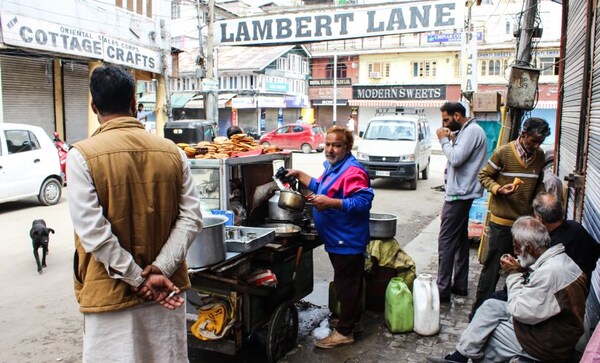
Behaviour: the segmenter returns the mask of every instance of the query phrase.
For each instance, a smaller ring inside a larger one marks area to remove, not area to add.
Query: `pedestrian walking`
[[[101,124],[91,137],[74,144],[68,155],[69,193],[69,204],[75,235],[76,253],[74,263],[75,294],[84,317],[83,362],[187,362],[187,331],[184,306],[185,290],[191,287],[185,262],[186,253],[202,226],[200,207],[185,154],[171,141],[146,132],[135,116],[135,82],[130,73],[117,66],[102,66],[94,69],[90,80],[91,106]]]
[[[445,198],[442,210],[440,231],[438,241],[438,274],[437,283],[439,291],[440,302],[445,303],[451,301],[451,293],[465,297],[468,293],[469,250],[468,229],[469,211],[474,199],[482,197],[483,189],[477,178],[479,171],[484,167],[486,162],[487,144],[485,132],[477,123],[474,118],[467,118],[465,107],[457,102],[446,102],[440,109],[444,127],[439,128],[436,132],[444,154],[448,160],[446,169]]]

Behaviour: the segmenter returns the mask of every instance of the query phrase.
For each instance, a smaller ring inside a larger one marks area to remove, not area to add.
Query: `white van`
[[[421,112],[410,113],[399,112],[395,114],[376,116],[370,120],[365,131],[360,133],[362,140],[357,151],[357,159],[367,170],[371,179],[380,178],[395,178],[409,181],[410,190],[417,190],[417,180],[420,173],[423,179],[428,178],[431,149],[430,129],[425,115]]]
[[[51,139],[41,127],[23,124],[0,123],[0,203],[14,201],[37,196],[40,203],[44,205],[53,205],[58,203],[61,199],[63,180],[62,180],[60,163],[57,149]]]

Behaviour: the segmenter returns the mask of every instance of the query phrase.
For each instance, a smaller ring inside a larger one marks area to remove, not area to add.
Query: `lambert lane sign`
[[[261,17],[230,19],[215,22],[216,43],[224,45],[260,45],[280,43],[297,43],[357,38],[372,36],[394,35],[402,33],[431,32],[450,29],[462,28],[464,20],[464,6],[462,2],[444,1],[429,1],[374,7],[364,7],[353,9],[336,8],[313,13],[282,14]]]
[[[422,99],[435,100],[446,100],[446,85],[395,85],[393,86],[353,86],[353,98],[356,99],[379,100],[418,100]]]
[[[123,65],[134,69],[145,70],[155,73],[160,73],[161,68],[160,53],[156,50],[142,47],[119,39],[108,37],[103,34],[44,21],[13,14],[3,11],[1,14],[3,39],[4,43],[17,46],[51,52],[67,54],[89,58],[100,59],[110,63]]]

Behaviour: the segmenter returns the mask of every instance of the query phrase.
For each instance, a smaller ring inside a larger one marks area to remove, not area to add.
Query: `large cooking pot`
[[[302,211],[304,207],[304,198],[299,192],[295,191],[287,191],[281,190],[279,195],[278,206],[283,209],[295,211]]]
[[[370,213],[369,227],[371,239],[383,239],[394,238],[396,233],[396,228],[397,216],[390,214],[386,214]]]
[[[204,227],[200,233],[199,233],[189,249],[186,256],[186,261],[189,268],[199,268],[209,266],[224,261],[226,257],[225,236],[225,229],[224,225],[228,218],[220,215],[208,215],[203,217]]]
[[[286,209],[279,207],[280,195],[280,191],[276,191],[274,195],[269,199],[268,204],[268,211],[270,220],[284,221],[295,221],[303,219],[303,213],[299,211]]]

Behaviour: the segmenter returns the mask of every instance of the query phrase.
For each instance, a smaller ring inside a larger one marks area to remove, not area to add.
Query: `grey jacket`
[[[446,192],[445,201],[475,199],[483,196],[483,188],[478,180],[478,174],[485,165],[487,158],[487,142],[484,130],[479,126],[473,117],[464,125],[453,142],[446,138],[440,139],[442,150],[448,160],[447,167],[447,179],[445,187]]]

